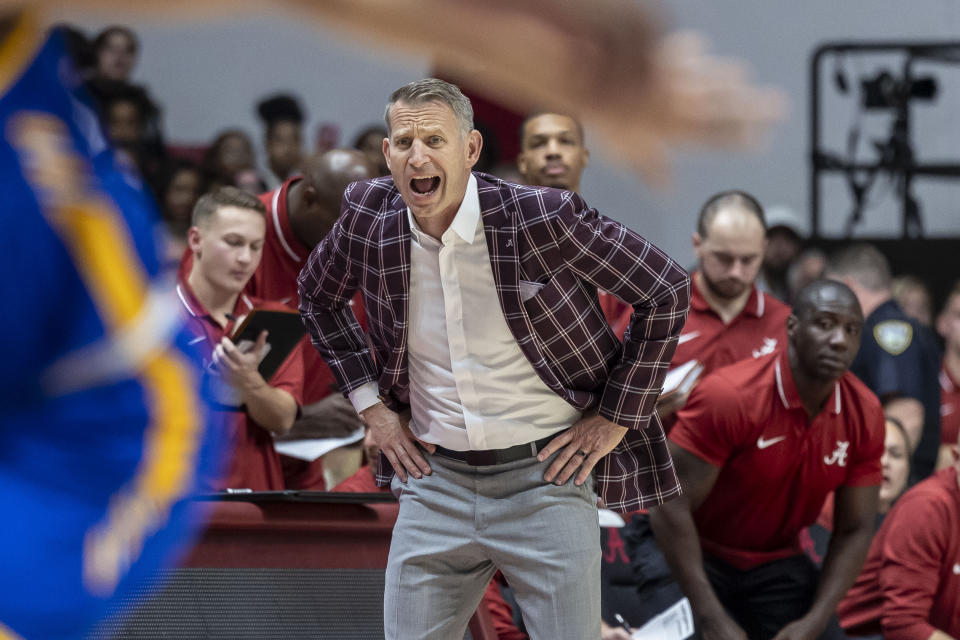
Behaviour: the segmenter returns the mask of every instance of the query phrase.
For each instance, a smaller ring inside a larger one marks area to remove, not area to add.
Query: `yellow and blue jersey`
[[[155,217],[152,204],[136,179],[116,167],[94,111],[83,94],[59,33],[44,38],[27,13],[0,44],[0,301],[0,330],[5,348],[0,364],[0,562],[5,577],[0,583],[0,637],[49,638],[78,637],[108,611],[113,603],[174,557],[196,522],[183,506],[199,472],[211,476],[217,457],[190,336],[182,330],[172,286],[163,286],[154,235]]]

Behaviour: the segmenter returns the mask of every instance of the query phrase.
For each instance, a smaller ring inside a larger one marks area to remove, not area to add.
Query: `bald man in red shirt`
[[[952,464],[911,489],[899,499],[885,519],[871,546],[863,572],[837,609],[841,624],[852,636],[881,633],[886,640],[948,640],[960,638],[960,442],[951,446]]]
[[[698,627],[705,638],[769,639],[816,638],[827,630],[837,604],[859,572],[873,533],[881,474],[880,460],[884,443],[884,417],[878,399],[847,370],[858,351],[863,318],[854,294],[839,282],[817,281],[802,291],[787,324],[787,344],[771,354],[720,369],[696,387],[670,435],[671,449],[685,495],[672,503],[651,509],[651,521],[657,540],[695,612]],[[814,522],[829,492],[836,491],[835,532],[820,575],[798,547],[797,533]]]
[[[778,300],[758,289],[755,283],[761,268],[767,241],[763,207],[753,196],[743,191],[732,190],[713,194],[701,208],[692,242],[699,266],[692,276],[690,313],[671,363],[671,369],[695,359],[704,366],[700,378],[719,368],[747,358],[756,358],[782,347],[786,340],[786,321],[791,309]],[[675,412],[683,407],[689,394],[689,390],[665,394],[658,403],[658,410],[666,430],[672,428]],[[627,310],[612,326],[620,336],[628,324],[631,310]]]

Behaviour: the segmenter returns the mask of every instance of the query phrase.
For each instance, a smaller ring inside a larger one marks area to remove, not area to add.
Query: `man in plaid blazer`
[[[623,511],[659,504],[681,492],[654,407],[689,306],[689,278],[684,270],[641,237],[590,208],[573,192],[508,184],[490,175],[470,173],[482,145],[468,101],[454,85],[430,79],[409,84],[392,94],[387,110],[388,137],[383,146],[392,177],[351,184],[346,191],[341,216],[329,236],[314,250],[300,277],[301,312],[314,342],[376,438],[382,452],[378,482],[392,481],[401,502],[387,569],[385,628],[387,638],[459,638],[493,571],[500,568],[515,591],[532,637],[599,638],[599,552],[593,468],[599,493],[609,507]],[[623,345],[613,335],[597,302],[597,287],[616,294],[636,309]],[[365,300],[369,333],[364,337],[347,303],[359,288]]]

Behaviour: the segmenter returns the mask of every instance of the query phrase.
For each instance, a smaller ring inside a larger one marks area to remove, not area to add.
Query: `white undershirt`
[[[582,414],[544,384],[517,344],[505,321],[498,297],[482,225],[476,179],[471,175],[460,209],[439,242],[421,231],[408,208],[411,228],[411,263],[409,304],[408,359],[413,432],[418,438],[455,450],[477,450],[502,448],[538,440],[571,426]],[[377,384],[369,383],[349,394],[358,412],[377,402]]]

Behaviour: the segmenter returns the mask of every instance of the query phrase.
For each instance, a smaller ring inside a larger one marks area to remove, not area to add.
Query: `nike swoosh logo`
[[[767,448],[786,439],[786,436],[782,436],[766,440],[761,436],[757,441],[757,448],[762,450]]]
[[[203,341],[206,339],[204,336],[200,336],[189,341],[187,345],[193,345]]]
[[[699,337],[700,333],[699,331],[694,331],[687,333],[681,334],[678,339],[678,345],[684,344],[684,343]]]

